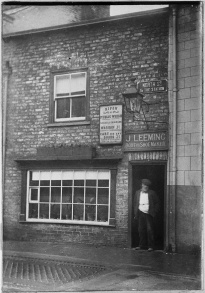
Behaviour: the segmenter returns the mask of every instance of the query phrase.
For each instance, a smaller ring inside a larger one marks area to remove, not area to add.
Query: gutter
[[[26,31],[22,31],[10,33],[7,33],[3,34],[3,38],[7,38],[12,37],[25,35],[39,33],[59,30],[72,28],[85,26],[97,24],[113,22],[114,21],[127,20],[135,18],[148,17],[152,16],[154,17],[168,13],[169,13],[169,7],[165,8],[155,9],[153,10],[140,12],[127,14],[125,15],[119,15],[111,17],[102,18],[98,19],[94,19],[81,22],[68,24],[64,25],[49,27],[45,28],[33,29]]]
[[[6,67],[3,71],[3,75],[5,76],[4,84],[3,85],[4,89],[3,96],[3,136],[2,134],[3,142],[3,155],[2,153],[3,159],[2,169],[3,176],[2,180],[3,184],[3,192],[5,188],[5,181],[4,183],[5,177],[5,170],[6,152],[6,137],[7,125],[6,121],[7,115],[7,103],[8,91],[9,79],[11,72],[12,74],[11,68],[9,64],[9,61],[6,62]]]
[[[172,177],[173,192],[171,202],[171,222],[172,226],[171,239],[172,252],[176,252],[176,204],[177,182],[177,89],[177,66],[176,68],[177,58],[176,37],[176,18],[177,10],[175,6],[174,6],[172,11],[173,21],[173,32],[172,36],[173,48],[173,69],[172,67],[173,75],[173,96],[172,94],[173,102],[173,134],[173,160],[172,169],[173,179]]]

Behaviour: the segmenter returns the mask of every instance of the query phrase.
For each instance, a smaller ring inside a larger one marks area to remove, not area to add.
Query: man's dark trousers
[[[148,244],[148,248],[153,248],[154,250],[154,222],[153,218],[150,214],[144,213],[139,210],[138,211],[138,229],[140,240],[139,245],[141,248],[145,248]]]

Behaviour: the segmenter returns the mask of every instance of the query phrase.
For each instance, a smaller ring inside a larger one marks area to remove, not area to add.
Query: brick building
[[[198,252],[201,246],[202,186],[202,83],[201,66],[202,62],[201,19],[201,7],[198,2],[193,5],[177,5],[161,9],[113,17],[109,17],[109,7],[105,5],[24,6],[14,7],[5,7],[3,14],[4,24],[3,41],[4,51],[3,55],[4,139],[3,143],[4,167],[4,238],[9,239],[31,241],[48,241],[84,243],[132,247],[136,246],[138,239],[133,213],[133,197],[136,190],[140,188],[140,180],[146,177],[152,181],[152,187],[160,198],[161,208],[156,220],[156,248],[182,252]],[[139,111],[135,114],[128,112],[122,94],[132,87],[132,77],[136,77],[135,86],[144,96]]]

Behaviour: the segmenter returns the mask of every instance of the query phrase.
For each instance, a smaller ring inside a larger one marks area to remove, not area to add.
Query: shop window
[[[89,110],[89,103],[88,98],[89,100],[88,87],[88,72],[85,70],[78,71],[66,72],[62,72],[52,73],[53,89],[51,98],[50,111],[50,122],[52,123],[61,122],[65,123],[66,122],[72,122],[76,121],[82,123],[82,121],[88,120]]]
[[[27,171],[27,209],[26,221],[43,222],[79,223],[96,224],[110,224],[111,214],[110,216],[113,192],[112,188],[116,185],[111,184],[111,170],[51,170],[47,171],[43,170]]]

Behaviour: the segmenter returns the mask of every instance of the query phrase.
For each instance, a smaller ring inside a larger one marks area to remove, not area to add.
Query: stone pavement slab
[[[21,264],[17,261],[19,268],[22,273],[22,262],[25,262],[24,274],[26,270],[26,259],[34,271],[41,272],[36,274],[36,279],[31,282],[22,281],[17,273],[18,278],[14,278],[17,265],[14,265],[12,278],[8,279],[8,272],[6,273],[4,287],[4,292],[20,291],[31,291],[35,289],[50,292],[57,290],[59,292],[75,292],[99,290],[118,290],[118,292],[124,290],[138,291],[145,290],[200,290],[201,286],[200,270],[201,268],[199,256],[189,255],[167,254],[160,251],[155,251],[150,253],[146,251],[136,251],[133,249],[127,249],[112,247],[96,246],[68,243],[64,244],[52,243],[5,241],[4,244],[4,252],[5,260],[9,258],[16,260],[21,260]],[[53,267],[58,276],[57,279],[52,285],[45,282],[45,270],[49,271],[48,266]],[[64,282],[59,282],[58,278],[63,280],[62,270],[66,275],[64,268],[69,268],[79,276],[69,278],[65,277]],[[80,271],[75,271],[74,265],[81,267]],[[46,262],[48,267],[46,269]]]

